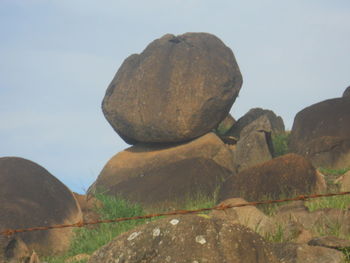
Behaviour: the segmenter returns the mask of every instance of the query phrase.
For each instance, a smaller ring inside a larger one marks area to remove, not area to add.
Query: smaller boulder
[[[273,198],[274,199],[281,197],[288,197],[313,192],[317,184],[317,172],[310,162],[300,155],[292,154],[287,154],[282,156],[246,169],[235,175],[227,179],[224,183],[219,193],[219,202],[234,197],[241,197],[249,201],[253,201]]]
[[[283,120],[281,117],[276,115],[273,111],[260,108],[254,108],[250,110],[247,113],[239,119],[226,134],[232,136],[237,137],[239,138],[242,130],[248,125],[260,117],[265,115],[268,119],[270,123],[272,133],[275,134],[283,133],[285,132],[285,128]]]
[[[233,158],[236,171],[237,173],[245,169],[250,167],[267,161],[272,159],[273,153],[273,149],[271,137],[271,132],[272,130],[270,121],[266,115],[262,115],[262,116],[252,122],[248,125],[243,128],[240,134],[240,138],[237,143],[235,148],[233,148]]]

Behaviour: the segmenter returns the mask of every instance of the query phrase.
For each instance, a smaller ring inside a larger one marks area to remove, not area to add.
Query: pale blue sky
[[[295,0],[291,1],[271,0],[149,0],[145,1],[125,0],[0,0],[0,156],[17,156],[29,159],[43,166],[74,191],[82,193],[96,178],[106,162],[116,153],[128,147],[113,130],[104,118],[100,107],[106,88],[124,59],[133,53],[140,53],[149,42],[167,33],[180,34],[187,32],[208,32],[216,35],[233,50],[242,73],[244,82],[240,93],[230,113],[237,119],[251,108],[258,107],[270,109],[283,118],[287,128],[291,128],[295,114],[305,107],[325,99],[339,97],[350,83],[350,0]]]

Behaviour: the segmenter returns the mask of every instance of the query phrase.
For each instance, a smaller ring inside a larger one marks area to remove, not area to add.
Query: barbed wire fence
[[[250,202],[235,204],[220,205],[212,207],[190,210],[178,210],[160,213],[150,214],[145,215],[141,216],[125,217],[103,220],[87,221],[89,222],[82,221],[72,224],[63,224],[48,226],[36,227],[13,229],[7,229],[1,232],[0,231],[0,235],[10,236],[19,233],[35,231],[44,230],[57,229],[71,227],[83,227],[88,225],[92,225],[106,223],[114,223],[118,222],[134,220],[147,219],[164,216],[182,215],[191,214],[195,214],[215,210],[225,210],[236,207],[250,206],[254,206],[264,204],[271,204],[302,200],[305,201],[318,198],[327,197],[346,195],[350,195],[350,191],[346,191],[348,192],[330,193],[323,194],[301,195],[292,198],[288,198],[275,200],[269,200]]]

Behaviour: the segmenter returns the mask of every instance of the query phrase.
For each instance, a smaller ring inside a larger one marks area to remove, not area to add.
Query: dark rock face
[[[70,190],[46,170],[42,167],[35,163],[25,159],[13,157],[4,157],[0,159],[0,201],[1,205],[0,228],[0,232],[9,229],[25,228],[58,224],[71,224],[82,220],[82,214],[76,200]],[[71,229],[67,228],[62,230],[36,231],[16,234],[16,236],[22,239],[30,251],[34,250],[42,255],[54,254],[62,252],[68,248],[72,233]]]
[[[169,217],[144,225],[120,235],[111,242],[93,253],[89,261],[90,263],[121,262],[137,263],[142,262],[162,263],[167,262],[234,262],[257,263],[275,263],[279,262],[271,249],[271,245],[266,242],[257,234],[245,227],[237,224],[231,224],[218,218],[203,217],[198,215],[189,215],[185,216]]]
[[[350,86],[348,87],[347,87],[343,94],[343,98],[350,98]]]
[[[281,196],[293,196],[296,194],[306,194],[314,190],[317,185],[317,172],[310,162],[301,156],[293,154],[287,154],[258,165],[245,169],[238,174],[227,179],[224,183],[219,195],[219,202],[234,197],[241,197],[249,201],[261,200],[264,198],[277,198]]]
[[[107,120],[118,134],[129,144],[134,144],[138,142],[155,143],[186,141],[203,135],[215,128],[227,115],[238,94],[242,84],[242,77],[234,56],[231,50],[219,39],[213,35],[205,33],[187,33],[177,36],[168,34],[150,43],[142,53],[129,56],[123,63],[108,88],[102,103],[103,112]]]
[[[271,124],[271,129],[272,133],[276,134],[283,133],[285,132],[285,128],[283,120],[281,117],[276,115],[273,111],[260,108],[254,108],[250,110],[247,113],[239,119],[226,134],[227,135],[233,136],[239,138],[240,136],[241,131],[248,125],[260,117],[264,115],[266,115]]]
[[[302,155],[311,160],[314,166],[319,167],[338,169],[350,166],[350,100],[342,98],[338,98],[328,100],[309,106],[298,113],[295,117],[290,138],[290,144],[289,146],[291,151]]]
[[[190,198],[195,198],[198,194],[210,197],[214,194],[215,190],[221,185],[223,180],[230,176],[233,172],[232,154],[228,148],[214,133],[210,133],[193,141],[173,147],[158,147],[141,145],[137,145],[117,154],[106,164],[95,183],[89,188],[89,193],[101,190],[111,195],[120,195],[131,201],[140,203],[147,207],[165,205],[171,206],[180,204]]]

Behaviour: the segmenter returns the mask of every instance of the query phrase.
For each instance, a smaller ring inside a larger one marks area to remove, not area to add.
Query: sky
[[[350,0],[295,0],[291,1],[271,0],[138,0],[0,0],[0,157],[15,156],[28,159],[41,165],[73,191],[83,194],[96,179],[106,162],[115,154],[129,147],[113,130],[104,117],[101,108],[101,103],[107,88],[121,64],[129,55],[142,52],[150,42],[168,33],[177,35],[189,32],[206,32],[216,35],[233,51],[243,76],[243,86],[230,112],[236,120],[252,108],[259,107],[272,110],[283,119],[287,129],[291,129],[295,115],[304,108],[320,101],[341,96],[346,87],[350,85]]]

